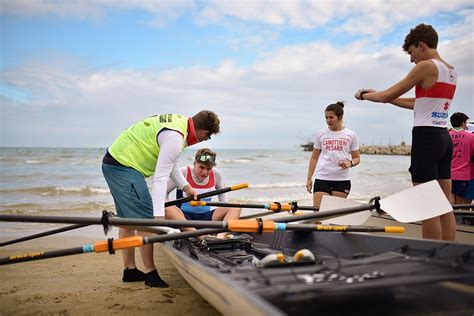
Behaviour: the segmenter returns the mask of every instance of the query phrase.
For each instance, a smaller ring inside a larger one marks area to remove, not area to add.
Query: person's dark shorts
[[[135,169],[123,166],[112,165],[106,164],[102,164],[102,170],[106,181],[113,197],[117,215],[122,218],[153,218],[153,208],[152,199],[146,182],[142,174]]]
[[[452,180],[452,188],[451,192],[455,195],[460,197],[467,198],[467,194],[469,186],[469,180]]]
[[[447,129],[445,128],[418,126],[413,128],[412,133],[411,164],[409,170],[411,174],[412,182],[417,183],[422,183],[434,180],[451,179],[451,163],[453,147],[451,138]]]
[[[215,210],[203,213],[199,213],[183,212],[184,215],[187,220],[204,220],[211,221],[214,211]]]
[[[470,180],[469,183],[469,187],[466,193],[465,198],[469,200],[474,200],[474,180]]]
[[[342,193],[349,194],[351,187],[351,181],[349,180],[337,181],[325,180],[315,179],[313,189],[313,193],[320,192],[325,192],[329,194],[330,194],[334,191],[340,192]]]

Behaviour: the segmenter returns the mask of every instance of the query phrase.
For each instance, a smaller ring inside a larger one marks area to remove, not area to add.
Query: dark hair
[[[420,24],[412,29],[410,31],[406,36],[403,46],[402,45],[403,50],[407,52],[409,47],[412,45],[417,46],[421,42],[425,43],[429,48],[437,49],[438,39],[438,35],[434,28],[430,25],[424,24]]]
[[[207,131],[211,134],[216,134],[220,132],[220,121],[218,117],[214,112],[206,110],[203,110],[193,116],[192,119],[196,130],[198,129]]]
[[[337,103],[331,104],[326,107],[325,112],[329,111],[334,112],[337,117],[340,118],[344,115],[344,109],[343,111],[344,105],[345,104],[341,101],[338,101]]]
[[[465,114],[461,112],[456,112],[452,114],[450,118],[451,125],[454,127],[462,127],[460,126],[470,118]]]

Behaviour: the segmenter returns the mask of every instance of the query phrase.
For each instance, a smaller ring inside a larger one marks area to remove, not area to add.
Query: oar
[[[194,201],[190,201],[189,204],[196,207],[203,206],[228,207],[242,208],[263,209],[267,209],[273,211],[273,213],[277,213],[281,211],[293,212],[294,214],[295,210],[294,205],[290,203],[271,202],[267,202],[262,204],[254,204],[236,203],[220,202]],[[306,207],[302,206],[297,209],[308,210],[314,210],[312,211],[318,210],[318,208],[312,207]]]
[[[474,204],[454,204],[453,207],[453,209],[474,209]]]
[[[1,247],[21,242],[34,239],[43,237],[68,231],[88,226],[90,225],[80,224],[75,224],[69,226],[56,229],[40,233],[11,240],[3,242],[0,242],[0,247]]]
[[[48,231],[20,238],[0,243],[0,247],[34,239],[52,235],[92,225],[90,224],[75,224],[68,226]],[[241,189],[248,187],[248,183],[242,183],[234,186],[223,188],[211,191],[198,195],[198,199],[206,198],[224,193]],[[164,207],[180,204],[186,202],[191,201],[195,198],[192,196],[166,202]]]
[[[239,190],[248,187],[248,183],[244,183],[220,189],[200,194],[197,196],[197,200],[203,199],[209,197],[217,195],[231,191]],[[167,202],[165,203],[165,207],[180,204],[194,200],[194,196],[189,196],[187,197],[181,198],[176,200]]]
[[[217,222],[222,225],[222,229],[204,229],[192,231],[148,237],[137,236],[113,240],[113,238],[106,241],[101,241],[90,244],[86,244],[81,247],[76,247],[67,249],[44,252],[37,252],[0,258],[0,265],[4,265],[22,262],[86,253],[95,252],[108,252],[112,254],[117,250],[141,246],[148,244],[198,236],[203,234],[216,233],[228,230],[238,232],[270,232],[290,230],[301,231],[349,232],[353,231],[362,232],[377,232],[400,233],[404,231],[404,227],[361,227],[339,226],[328,226],[308,224],[288,224],[271,221],[241,220],[235,220],[226,222]],[[195,226],[205,227],[204,221],[194,221]],[[207,227],[214,227],[213,222],[207,221]]]
[[[380,200],[380,208],[398,222],[407,223],[420,221],[436,217],[453,211],[453,209],[436,180],[434,180],[402,191]],[[350,200],[329,196],[324,196],[320,207],[321,211],[331,210],[349,206],[354,207],[358,205],[363,207],[365,204]],[[342,217],[323,222],[323,223],[361,225],[370,217],[371,212],[364,212],[360,214],[355,214],[351,217]]]
[[[379,201],[383,210],[400,222],[409,222],[418,221],[434,217],[452,211],[452,208],[436,181],[422,184],[395,194]],[[103,224],[102,219],[87,217],[42,216],[26,215],[14,215],[0,214],[0,221],[61,223],[88,224]],[[298,216],[284,217],[280,218],[278,222],[288,222],[311,219],[317,219],[322,220],[340,216],[378,208],[377,203],[368,203],[340,209],[317,212]],[[113,225],[136,226],[161,226],[184,227],[192,227],[197,221],[189,222],[167,220],[137,219],[108,218],[108,224]],[[412,201],[411,205],[408,201]]]

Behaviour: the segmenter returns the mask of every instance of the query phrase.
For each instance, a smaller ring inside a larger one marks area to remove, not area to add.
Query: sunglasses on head
[[[197,156],[196,161],[204,162],[208,162],[212,164],[216,163],[215,162],[216,157],[208,154],[205,155]]]

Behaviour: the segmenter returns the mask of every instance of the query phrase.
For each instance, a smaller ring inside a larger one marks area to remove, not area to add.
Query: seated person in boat
[[[201,194],[223,188],[224,187],[221,172],[215,167],[216,163],[216,153],[208,148],[202,148],[196,152],[193,166],[189,166],[180,168],[183,175],[191,187],[199,194]],[[166,219],[181,220],[215,220],[217,221],[238,219],[240,216],[241,208],[200,206],[198,207],[193,206],[188,203],[184,203],[179,206],[171,206],[166,208]],[[167,196],[176,188],[176,199],[188,196],[180,189],[184,184],[175,183],[172,178],[168,181],[167,192]],[[227,201],[227,196],[224,192],[223,194],[218,195],[219,202],[223,203]],[[227,233],[221,233],[216,236],[223,239]],[[203,200],[209,202],[213,199],[210,197]],[[194,228],[183,228],[183,230],[194,230]]]

